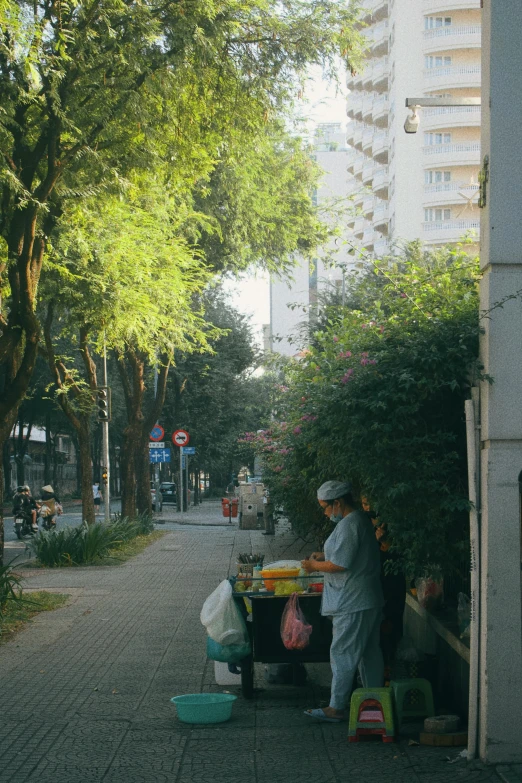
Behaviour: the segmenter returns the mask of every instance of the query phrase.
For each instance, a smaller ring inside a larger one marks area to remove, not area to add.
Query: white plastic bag
[[[206,600],[203,605],[200,616],[200,620],[205,627],[209,636],[217,643],[223,645],[236,645],[248,642],[248,633],[243,619],[236,605],[232,595],[232,588],[229,580],[223,580],[216,589]]]

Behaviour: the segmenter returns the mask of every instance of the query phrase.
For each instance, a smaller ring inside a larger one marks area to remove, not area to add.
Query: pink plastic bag
[[[290,650],[300,650],[305,648],[309,643],[310,636],[312,632],[312,626],[308,624],[304,615],[299,605],[297,593],[293,593],[287,603],[283,612],[281,623],[281,637],[285,647]]]

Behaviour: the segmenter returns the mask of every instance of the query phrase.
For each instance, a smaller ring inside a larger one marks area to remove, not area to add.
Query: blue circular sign
[[[162,426],[158,424],[156,424],[150,433],[150,440],[155,441],[160,441],[164,438],[165,432]]]

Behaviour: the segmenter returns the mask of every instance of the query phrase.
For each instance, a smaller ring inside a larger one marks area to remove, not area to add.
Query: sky
[[[226,282],[224,288],[230,294],[233,306],[242,313],[248,316],[258,342],[262,346],[262,325],[270,323],[269,285],[268,274],[245,275],[239,280],[230,280]],[[302,106],[302,114],[308,119],[310,135],[318,123],[333,122],[339,122],[346,126],[346,99],[341,90],[336,93],[336,89],[322,79],[320,68],[311,70],[308,84]]]

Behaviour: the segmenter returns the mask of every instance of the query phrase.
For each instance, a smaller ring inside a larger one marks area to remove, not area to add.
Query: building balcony
[[[353,202],[354,206],[357,210],[361,210],[364,199],[366,195],[365,191],[361,189],[358,183],[358,189],[353,198]]]
[[[374,231],[372,227],[368,226],[364,231],[362,238],[362,243],[365,249],[369,251],[373,251],[374,247]]]
[[[346,140],[349,145],[353,146],[354,142],[354,138],[356,127],[357,129],[357,124],[354,122],[348,124],[346,135]]]
[[[356,153],[354,149],[353,148],[349,148],[347,155],[347,163],[346,167],[348,172],[352,174],[354,173],[354,166],[356,158]]]
[[[389,182],[390,182],[389,175],[389,171],[387,166],[383,166],[374,170],[372,189],[375,194],[385,198],[388,194]]]
[[[388,239],[377,233],[375,233],[374,238],[374,255],[379,258],[388,255],[390,248]]]
[[[384,56],[374,63],[372,71],[373,90],[380,93],[388,91],[389,81],[389,63],[388,56]]]
[[[366,224],[365,218],[361,215],[358,215],[354,223],[353,231],[354,235],[358,238],[362,238]]]
[[[478,239],[480,230],[480,220],[462,220],[423,222],[423,237],[424,241],[430,244],[439,244],[453,242],[457,242],[462,239],[468,234],[474,234]]]
[[[359,155],[356,159],[354,165],[354,169],[353,173],[356,178],[360,180],[362,180],[362,171],[364,163],[364,159],[363,157]]]
[[[362,144],[362,148],[366,155],[372,155],[372,147],[374,135],[374,130],[372,126],[365,128],[363,133]]]
[[[388,0],[365,0],[364,4],[363,19],[366,23],[375,22],[388,17],[389,9]]]
[[[363,74],[362,85],[362,89],[367,92],[369,92],[372,90],[373,78],[373,64],[369,61]]]
[[[363,201],[362,209],[364,215],[367,220],[371,220],[373,216],[374,210],[375,198],[373,194],[374,193],[366,194],[366,195]]]
[[[355,130],[353,141],[354,147],[362,152],[362,142],[364,130],[364,126],[362,124],[358,124]]]
[[[481,123],[481,106],[453,106],[449,107],[434,107],[422,109],[422,125],[425,130],[450,129],[457,127],[480,127]]]
[[[480,142],[463,143],[445,144],[427,146],[423,147],[424,165],[427,168],[440,167],[450,165],[480,165]]]
[[[430,53],[438,51],[448,51],[446,50],[481,48],[481,24],[474,25],[453,25],[425,30],[423,33],[423,49],[425,53]]]
[[[351,115],[353,119],[360,120],[362,117],[362,113],[361,111],[363,99],[363,95],[359,93],[353,93],[348,96],[347,103],[348,106],[351,110]]]
[[[373,108],[374,102],[374,98],[373,94],[365,95],[362,101],[362,118],[364,122],[370,123],[372,122]]]
[[[388,163],[389,143],[389,139],[387,131],[381,131],[375,135],[373,141],[372,152],[374,160],[383,163]]]
[[[355,210],[352,210],[347,216],[346,220],[346,224],[348,228],[353,228],[354,225],[357,218],[357,214]]]
[[[376,205],[374,210],[373,223],[374,229],[378,231],[383,235],[387,235],[389,222],[389,208],[387,202],[383,201]]]
[[[463,65],[461,66],[447,66],[424,69],[424,73],[425,89],[429,91],[437,91],[456,88],[480,88],[481,82],[481,65]]]
[[[455,10],[480,10],[481,6],[481,0],[423,0],[423,12],[425,15],[445,12]]]
[[[370,29],[368,37],[372,55],[373,57],[386,54],[388,53],[389,33],[389,24],[387,18]]]
[[[356,73],[353,78],[352,85],[352,89],[356,91],[361,91],[362,89],[362,83],[363,75],[362,71],[357,73]]]
[[[373,122],[377,127],[388,127],[389,101],[386,95],[383,95],[374,100],[372,116]]]
[[[365,186],[371,186],[373,181],[373,177],[375,166],[373,159],[365,161],[363,165],[362,174],[362,181]]]
[[[461,182],[447,182],[428,185],[424,186],[423,207],[439,206],[443,207],[451,205],[464,208],[469,204],[476,204],[479,193],[479,185]]]

